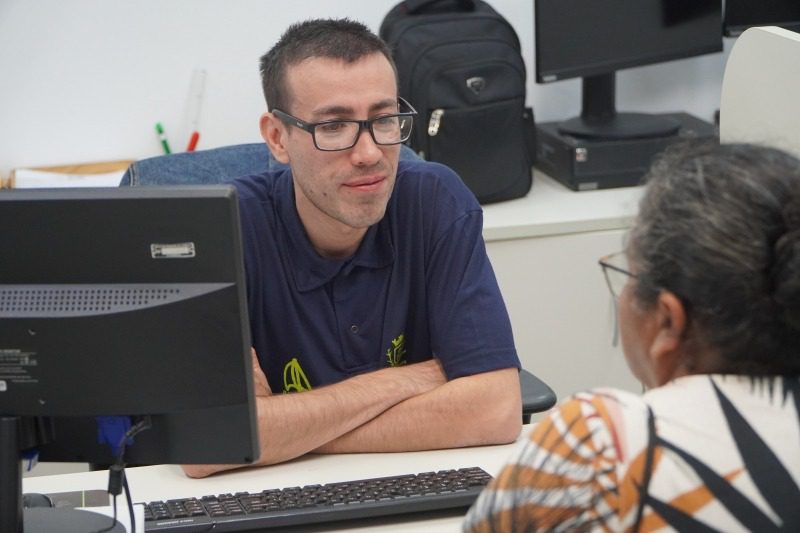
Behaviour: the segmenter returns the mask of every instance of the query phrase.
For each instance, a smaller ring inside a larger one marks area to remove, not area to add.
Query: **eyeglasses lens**
[[[333,121],[316,125],[314,135],[318,148],[322,150],[343,150],[355,145],[361,130],[361,123],[356,121]],[[372,119],[368,121],[374,141],[381,145],[390,145],[402,143],[409,138],[413,123],[411,116],[389,115]]]

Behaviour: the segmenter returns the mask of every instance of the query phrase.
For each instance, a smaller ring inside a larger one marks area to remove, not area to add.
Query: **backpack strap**
[[[651,482],[656,436],[656,431],[653,410],[648,405],[648,440],[642,484],[640,491],[639,502],[635,522],[631,530],[634,533],[638,533],[640,529],[645,505],[648,498],[650,480]]]
[[[407,15],[413,15],[421,14],[435,7],[435,12],[462,11],[474,11],[475,7],[475,0],[405,0],[402,4]]]

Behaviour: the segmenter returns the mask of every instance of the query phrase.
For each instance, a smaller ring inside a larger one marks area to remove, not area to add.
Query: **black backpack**
[[[383,20],[379,32],[391,49],[398,69],[399,91],[419,112],[409,145],[425,159],[444,163],[455,170],[482,204],[523,197],[531,188],[531,170],[535,159],[533,111],[525,107],[526,87],[526,72],[517,35],[509,22],[483,0],[406,0],[393,7]]]

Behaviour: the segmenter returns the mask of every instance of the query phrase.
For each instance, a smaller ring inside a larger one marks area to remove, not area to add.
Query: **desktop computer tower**
[[[574,137],[559,131],[559,122],[549,122],[537,124],[536,139],[536,167],[571,189],[579,191],[632,186],[640,184],[656,155],[675,142],[687,139],[705,140],[718,136],[714,125],[686,113],[671,113],[662,115],[677,120],[681,125],[678,133],[673,136],[650,138],[615,140],[606,140]]]

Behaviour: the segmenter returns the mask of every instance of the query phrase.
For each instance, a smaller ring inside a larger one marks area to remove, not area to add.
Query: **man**
[[[291,169],[238,179],[251,322],[261,455],[258,464],[273,464],[308,453],[404,451],[512,442],[520,432],[521,409],[517,358],[506,311],[482,241],[482,213],[477,202],[453,172],[439,164],[399,161],[400,143],[409,137],[414,110],[398,98],[396,72],[386,45],[362,24],[346,20],[313,20],[291,26],[261,61],[262,80],[269,111],[260,118],[261,133],[274,157]],[[184,466],[185,473],[196,478],[237,466],[231,465]]]

